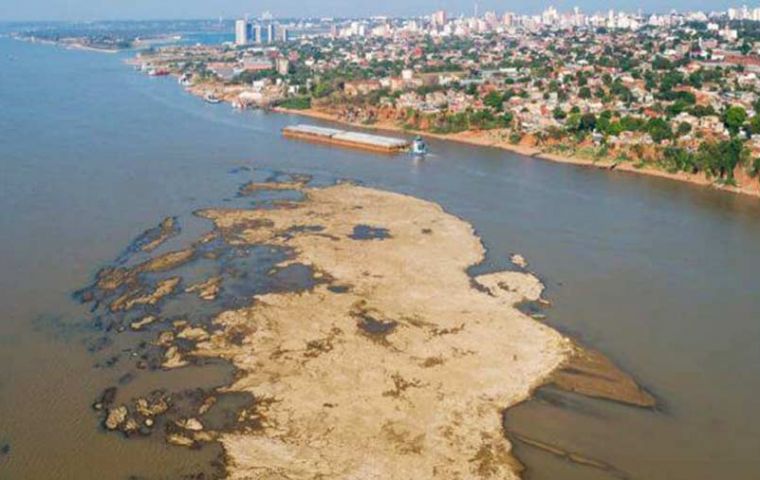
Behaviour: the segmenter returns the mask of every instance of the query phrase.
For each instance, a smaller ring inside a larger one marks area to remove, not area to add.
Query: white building
[[[275,40],[275,28],[274,24],[270,23],[267,26],[267,39],[268,43],[273,43]]]
[[[251,26],[249,22],[245,20],[241,19],[235,22],[235,45],[246,45],[250,43],[251,35]]]

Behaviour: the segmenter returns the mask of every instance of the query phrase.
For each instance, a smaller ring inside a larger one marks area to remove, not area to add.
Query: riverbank
[[[617,162],[610,160],[595,160],[579,157],[546,152],[539,148],[510,143],[506,141],[490,138],[488,131],[477,132],[469,131],[453,134],[439,134],[423,131],[405,129],[390,122],[385,122],[369,125],[347,122],[332,114],[314,109],[299,110],[276,107],[272,110],[279,113],[298,115],[371,130],[389,131],[421,135],[426,137],[478,146],[497,148],[530,157],[554,162],[599,169],[620,171],[663,178],[728,192],[760,198],[760,183],[750,187],[725,185],[717,184],[702,174],[691,174],[684,172],[668,172],[652,166],[634,164],[630,162]]]
[[[702,173],[692,174],[685,172],[669,172],[649,164],[617,161],[609,158],[593,159],[571,155],[550,152],[538,147],[512,143],[502,136],[494,138],[493,131],[467,131],[450,134],[442,134],[404,128],[391,121],[382,121],[371,124],[356,123],[347,121],[335,114],[311,108],[307,109],[293,109],[273,106],[268,108],[274,112],[308,117],[363,129],[421,135],[426,137],[478,146],[496,148],[531,157],[554,162],[606,170],[612,170],[657,177],[691,184],[737,194],[760,198],[760,183],[737,167],[735,181],[737,185],[722,184],[713,181]],[[191,94],[202,97],[211,92],[226,103],[235,104],[240,93],[245,90],[242,86],[234,86],[202,84],[192,86],[187,89]],[[273,99],[267,105],[274,103]]]

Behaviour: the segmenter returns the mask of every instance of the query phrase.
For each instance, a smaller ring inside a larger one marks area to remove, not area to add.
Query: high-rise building
[[[250,43],[251,33],[251,26],[249,22],[243,19],[240,19],[235,21],[235,45],[246,45]]]
[[[275,39],[275,29],[274,24],[270,23],[267,26],[267,42],[269,43],[273,43]]]
[[[262,26],[258,24],[253,27],[253,39],[254,43],[259,44],[263,43],[262,34]]]
[[[288,30],[286,26],[280,25],[278,28],[278,40],[282,42],[287,42],[288,40],[288,34],[289,34]]]
[[[447,23],[447,15],[445,10],[441,10],[434,12],[432,15],[432,22],[435,26],[442,27]]]

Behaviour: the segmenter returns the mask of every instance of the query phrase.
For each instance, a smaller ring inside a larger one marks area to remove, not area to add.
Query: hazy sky
[[[86,20],[119,19],[200,18],[233,17],[248,13],[256,15],[268,9],[276,16],[345,16],[422,14],[440,8],[455,13],[473,11],[474,0],[387,0],[379,1],[357,0],[127,0],[0,0],[0,20]],[[568,10],[577,5],[585,11],[605,10],[611,8],[631,10],[641,8],[645,11],[666,11],[673,8],[682,9],[722,10],[732,6],[740,6],[743,0],[536,0],[528,2],[521,0],[479,0],[479,11],[483,12],[488,10],[526,12],[537,12],[549,5]],[[753,2],[744,2],[753,7]]]

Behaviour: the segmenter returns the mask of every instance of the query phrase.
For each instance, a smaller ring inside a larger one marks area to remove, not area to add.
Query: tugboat
[[[411,153],[416,156],[424,156],[428,153],[428,149],[427,145],[424,141],[421,136],[417,136],[413,141],[411,147]]]

